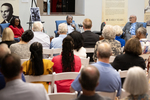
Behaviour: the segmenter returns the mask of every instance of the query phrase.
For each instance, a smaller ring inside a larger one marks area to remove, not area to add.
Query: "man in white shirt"
[[[142,53],[145,54],[149,54],[150,52],[150,40],[146,39],[146,35],[147,31],[146,28],[142,27],[138,28],[136,35],[136,36],[140,41],[142,49]]]
[[[40,22],[34,22],[33,25],[34,36],[32,40],[29,41],[29,44],[32,44],[34,42],[38,42],[42,44],[43,48],[49,49],[50,45],[50,37],[45,33],[43,33],[43,24]]]
[[[0,69],[5,78],[6,82],[6,86],[1,90],[0,91],[0,100],[49,100],[48,96],[44,87],[42,84],[38,84],[26,83],[21,80],[22,68],[20,59],[17,55],[13,54],[8,54],[3,58],[1,66],[1,69]]]

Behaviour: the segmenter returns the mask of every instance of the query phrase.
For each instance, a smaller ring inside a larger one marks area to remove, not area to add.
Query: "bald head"
[[[134,15],[130,15],[129,19],[130,23],[135,23],[137,19],[138,18]]]
[[[3,44],[0,45],[0,62],[4,56],[8,54],[10,54],[10,48],[9,50],[8,45],[3,43]]]
[[[98,58],[109,58],[111,56],[112,52],[110,44],[109,44],[105,42],[104,42],[100,44],[99,44],[98,48],[97,53]]]
[[[99,82],[99,79],[100,75],[98,70],[95,66],[89,65],[88,67],[84,67],[81,72],[81,76],[80,76],[79,80],[83,89],[91,91],[94,91],[96,87]]]

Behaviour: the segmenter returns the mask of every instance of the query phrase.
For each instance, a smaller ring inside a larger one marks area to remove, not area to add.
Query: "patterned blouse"
[[[142,95],[135,95],[137,96],[130,95],[127,97],[123,99],[120,100],[150,100],[149,95],[145,94]]]
[[[104,39],[102,40],[101,40],[97,42],[96,43],[94,51],[93,59],[94,61],[97,60],[97,49],[99,44],[103,42],[105,42],[111,45],[112,52],[112,56],[116,56],[122,54],[121,47],[121,46],[120,42],[114,39]]]

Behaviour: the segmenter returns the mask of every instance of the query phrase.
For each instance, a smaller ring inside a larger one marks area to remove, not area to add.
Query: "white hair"
[[[112,25],[106,25],[103,30],[102,33],[103,37],[106,39],[114,39],[116,35],[116,33],[115,33]]]
[[[43,24],[39,21],[37,21],[33,23],[33,31],[38,32],[43,30]]]
[[[68,30],[67,25],[66,23],[61,23],[60,25],[59,23],[58,30],[60,33],[60,34],[63,33],[67,33]]]
[[[113,26],[115,34],[118,36],[122,35],[123,32],[121,27],[117,25]]]
[[[149,88],[148,83],[148,79],[147,79],[145,71],[141,68],[136,66],[133,67],[128,70],[127,76],[123,85],[123,89],[124,88],[126,92],[130,93],[132,95],[139,95],[146,94]]]

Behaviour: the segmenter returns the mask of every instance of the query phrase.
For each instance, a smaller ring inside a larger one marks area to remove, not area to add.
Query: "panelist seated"
[[[21,25],[20,19],[18,17],[14,17],[11,21],[9,26],[12,30],[14,33],[14,38],[20,38],[22,35],[24,31],[24,30]]]
[[[131,15],[129,18],[129,21],[131,22],[127,22],[123,29],[123,40],[124,38],[126,42],[128,40],[132,37],[135,37],[136,33],[136,32],[138,28],[144,26],[140,23],[136,22],[137,18],[135,15]]]

